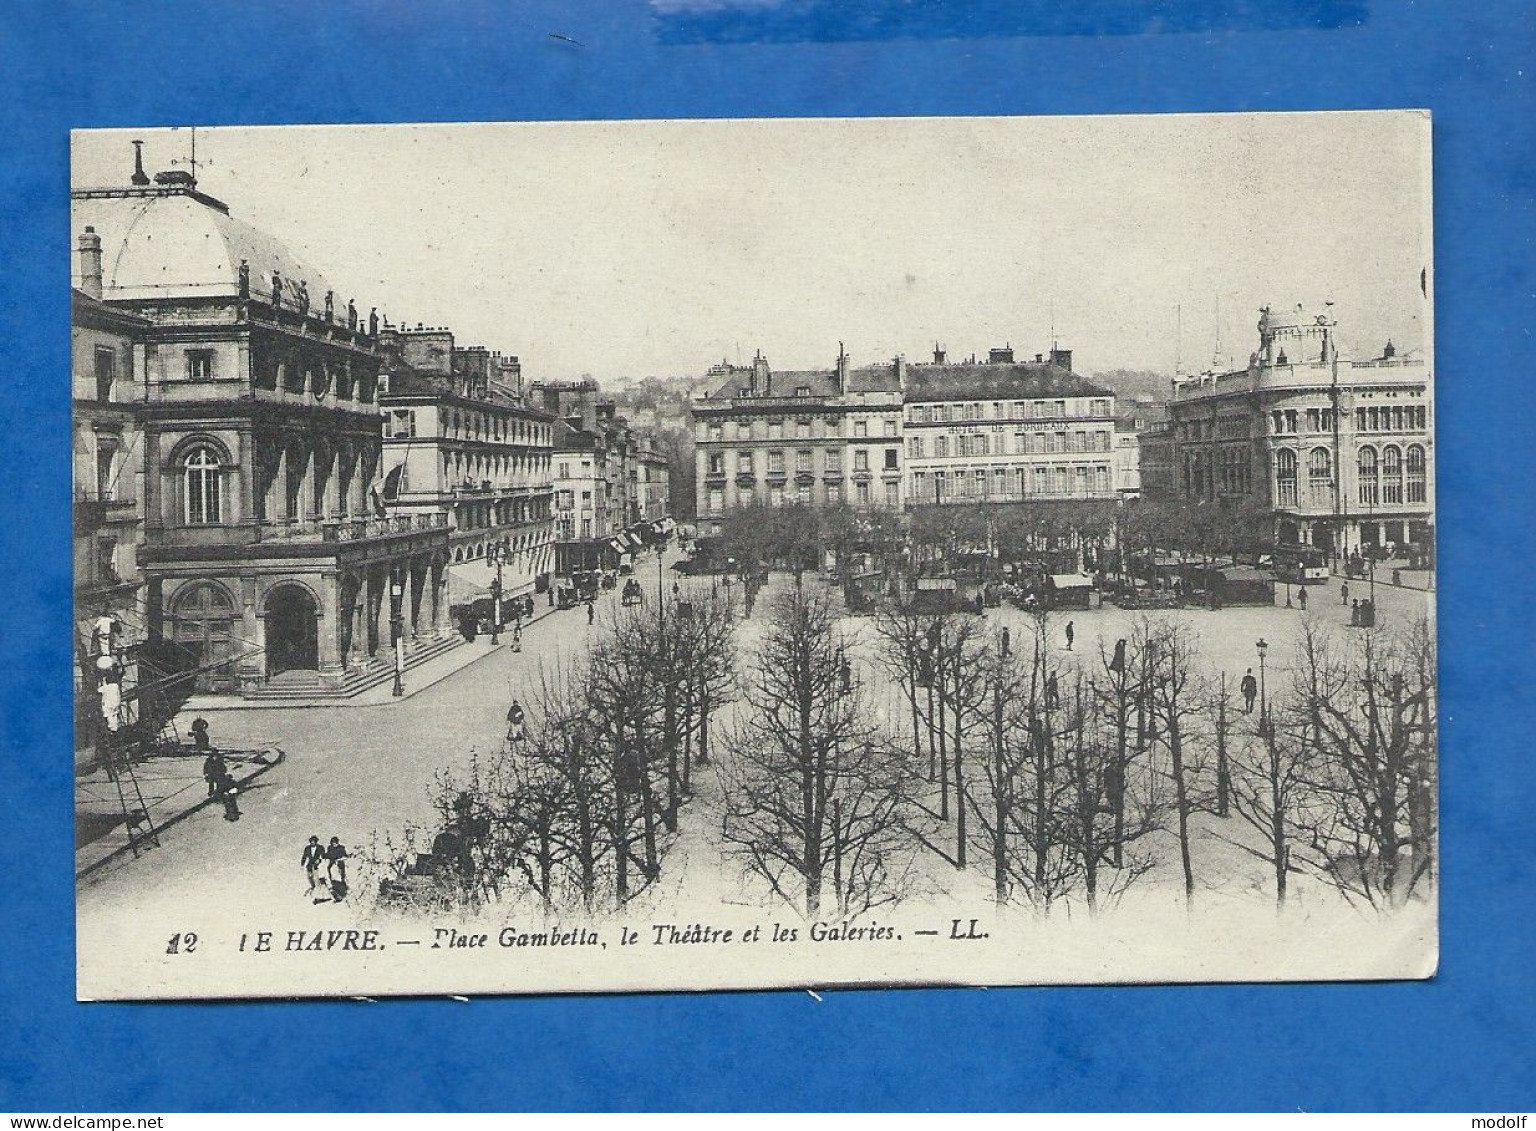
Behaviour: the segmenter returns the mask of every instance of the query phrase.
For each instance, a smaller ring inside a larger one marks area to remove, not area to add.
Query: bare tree
[[[799,587],[777,598],[757,656],[745,680],[744,701],[727,742],[729,755],[716,764],[726,801],[722,829],[727,846],[780,897],[818,915],[829,889],[840,914],[851,914],[901,897],[909,881],[914,848],[904,829],[913,782],[909,759],[866,722],[861,688],[846,681],[841,661],[845,644],[835,631],[826,595]]]
[[[1433,631],[1423,619],[1399,636],[1378,628],[1364,632],[1354,646],[1341,649],[1317,632],[1304,637],[1298,666],[1297,694],[1317,739],[1317,755],[1309,784],[1316,802],[1306,829],[1312,864],[1348,898],[1382,908],[1400,907],[1432,876],[1434,857],[1435,738],[1438,722]]]
[[[1162,620],[1143,628],[1143,647],[1147,650],[1148,700],[1169,757],[1168,774],[1173,786],[1173,805],[1186,902],[1193,900],[1195,887],[1191,845],[1190,817],[1204,806],[1197,778],[1201,767],[1194,730],[1204,696],[1194,662],[1198,651],[1193,633],[1182,624]]]

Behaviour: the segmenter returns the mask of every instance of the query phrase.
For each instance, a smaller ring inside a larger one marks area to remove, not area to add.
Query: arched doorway
[[[285,584],[270,592],[266,603],[265,624],[267,671],[268,676],[295,669],[314,670],[318,669],[318,640],[317,609],[314,599],[302,586]]]
[[[172,639],[191,651],[196,666],[195,689],[200,692],[232,690],[235,679],[232,664],[234,654],[235,624],[234,603],[225,589],[211,582],[196,582],[180,589],[174,596],[170,613]]]

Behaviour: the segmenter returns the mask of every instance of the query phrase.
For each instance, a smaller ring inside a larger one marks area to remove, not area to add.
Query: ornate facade
[[[1433,380],[1424,357],[1399,353],[1390,341],[1376,358],[1355,361],[1341,356],[1332,308],[1314,314],[1299,307],[1283,313],[1264,307],[1258,323],[1259,345],[1245,370],[1187,378],[1176,384],[1170,410],[1174,494],[1185,501],[1251,501],[1272,511],[1279,542],[1314,546],[1332,556],[1357,553],[1369,547],[1433,554]]]
[[[380,363],[377,315],[361,317],[351,300],[343,308],[323,279],[272,238],[230,215],[227,206],[184,181],[72,192],[73,227],[100,237],[100,252],[81,255],[80,279],[100,278],[102,302],[146,321],[134,368],[144,384],[137,411],[141,432],[143,534],[139,555],[146,592],[147,632],[183,643],[197,658],[197,687],[210,692],[336,692],[363,684],[389,670],[392,600],[398,604],[408,660],[430,654],[447,642],[447,530],[443,515],[385,516],[379,481],[381,449],[377,381]]]

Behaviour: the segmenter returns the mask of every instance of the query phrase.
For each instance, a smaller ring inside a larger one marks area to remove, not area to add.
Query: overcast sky
[[[1051,328],[1082,371],[1211,366],[1220,317],[1221,349],[1242,365],[1254,344],[1258,306],[1334,303],[1344,346],[1373,356],[1389,336],[1403,349],[1427,348],[1429,314],[1418,281],[1429,260],[1429,122],[1415,113],[1064,118],[793,120],[198,129],[199,186],[287,244],[363,310],[375,305],[393,320],[451,326],[461,342],[520,354],[528,377],[699,375],[711,362],[764,351],[776,369],[830,367],[842,339],[855,364],[927,356],[936,339],[956,358],[1010,341],[1021,356],[1049,349]],[[75,134],[74,185],[126,184],[138,136],[151,174],[187,157],[188,130],[149,129]]]

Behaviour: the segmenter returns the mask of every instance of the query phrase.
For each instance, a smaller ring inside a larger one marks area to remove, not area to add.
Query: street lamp
[[[390,587],[391,603],[391,624],[395,664],[392,696],[399,697],[404,693],[402,678],[404,662],[403,603],[403,587],[398,570],[392,570]]]
[[[491,558],[497,572],[491,586],[493,602],[493,619],[491,643],[493,647],[500,644],[500,635],[503,624],[502,599],[503,588],[502,579],[502,559],[499,545],[491,548]]]
[[[1269,738],[1269,727],[1267,709],[1267,698],[1266,659],[1268,643],[1261,637],[1256,643],[1260,667],[1260,692],[1261,706],[1260,729],[1261,736]]]

